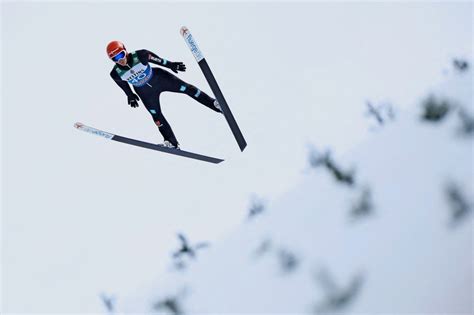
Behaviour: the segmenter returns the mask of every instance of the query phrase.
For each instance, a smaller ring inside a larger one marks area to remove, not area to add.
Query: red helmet
[[[107,46],[106,50],[109,58],[113,58],[116,55],[122,51],[126,51],[126,49],[123,43],[119,41],[111,41]]]

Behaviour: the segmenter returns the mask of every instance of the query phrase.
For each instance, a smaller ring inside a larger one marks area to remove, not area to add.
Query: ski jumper
[[[159,99],[161,93],[166,91],[186,94],[204,105],[217,112],[220,112],[214,105],[214,99],[196,87],[183,81],[166,70],[159,68],[151,67],[150,63],[156,64],[167,68],[168,61],[147,50],[143,49],[132,52],[127,55],[127,66],[122,66],[116,63],[110,74],[113,79],[122,90],[129,96],[134,94],[129,84],[133,85],[135,91],[152,117],[164,139],[170,141],[175,147],[179,144],[170,126],[162,112]]]

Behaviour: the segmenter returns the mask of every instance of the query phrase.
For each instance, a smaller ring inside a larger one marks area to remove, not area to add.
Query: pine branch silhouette
[[[355,219],[368,216],[372,214],[374,209],[374,207],[372,197],[372,192],[370,188],[371,187],[367,187],[363,188],[358,200],[357,201],[352,207],[351,213],[351,217]]]
[[[181,271],[185,270],[187,266],[186,262],[182,259],[178,258],[175,258],[174,261],[174,268],[179,271]]]
[[[115,306],[116,298],[112,296],[106,295],[105,293],[101,293],[100,296],[102,302],[108,313],[114,313],[115,309]]]
[[[371,102],[370,101],[366,101],[367,109],[366,116],[373,117],[379,126],[381,126],[385,125],[388,121],[392,121],[395,120],[395,111],[393,107],[390,103],[385,103],[387,102],[377,104],[375,105]]]
[[[384,124],[384,120],[380,109],[375,107],[371,102],[367,101],[366,104],[368,108],[368,115],[374,117],[380,126]]]
[[[449,113],[454,106],[449,101],[441,99],[437,99],[435,96],[431,95],[426,99],[424,100],[422,104],[424,112],[422,114],[422,120],[429,122],[439,122],[443,120]]]
[[[346,184],[350,186],[354,185],[354,178],[353,171],[342,171],[335,163],[329,155],[328,158],[325,162],[325,165],[327,168],[333,175],[336,179],[338,181],[342,183]]]
[[[344,171],[339,168],[333,160],[331,156],[329,151],[321,155],[319,155],[315,150],[311,150],[309,158],[309,162],[311,167],[316,168],[320,166],[325,166],[338,182],[345,184],[349,186],[353,186],[355,184],[354,171]]]
[[[325,301],[318,303],[314,310],[316,314],[332,312],[340,312],[348,308],[358,295],[365,281],[365,276],[361,273],[357,274],[351,281],[346,288],[341,289],[336,284],[332,276],[326,270],[322,270],[316,275],[316,280],[320,286],[326,293],[326,297]]]
[[[195,259],[196,257],[196,251],[200,249],[205,248],[209,246],[209,242],[204,242],[198,243],[193,246],[190,245],[187,239],[182,233],[178,233],[177,236],[181,243],[181,247],[176,251],[172,254],[173,258],[179,258],[184,255],[186,255],[191,258]]]
[[[255,251],[254,253],[254,257],[257,258],[258,258],[266,254],[271,250],[272,246],[272,240],[268,238],[267,238],[263,240]]]
[[[458,130],[460,135],[465,136],[474,136],[474,116],[469,114],[467,110],[463,108],[461,108],[458,113],[458,116],[460,120],[461,125]]]
[[[324,152],[326,153],[320,154],[319,153],[316,149],[312,148],[310,151],[309,156],[309,162],[311,167],[313,168],[317,168],[321,166],[325,166],[326,162],[329,158],[329,151]]]
[[[284,273],[290,273],[294,271],[298,268],[299,264],[299,260],[296,255],[292,252],[286,249],[280,249],[277,254],[277,255],[281,269]]]
[[[451,183],[446,186],[446,191],[445,191],[448,202],[450,206],[451,214],[450,223],[451,227],[455,227],[465,220],[472,211],[472,203],[469,202],[466,197],[461,190],[459,186],[453,183]]]
[[[263,201],[260,199],[256,197],[254,197],[249,208],[248,215],[248,217],[247,217],[249,220],[257,216],[262,214],[265,210],[265,206]]]
[[[154,304],[153,308],[157,311],[161,311],[164,310],[169,312],[174,315],[180,315],[184,314],[181,306],[178,297],[168,297]]]
[[[174,295],[169,295],[161,300],[157,301],[152,307],[154,311],[160,312],[165,311],[170,313],[174,315],[181,315],[185,314],[183,309],[182,300],[189,294],[188,288],[184,287],[179,292]]]
[[[454,58],[452,62],[455,69],[460,72],[465,72],[469,70],[469,65],[468,61],[464,60],[465,59]]]
[[[395,110],[393,106],[391,104],[387,104],[385,108],[385,111],[388,118],[393,121],[394,119],[395,121],[396,115]]]

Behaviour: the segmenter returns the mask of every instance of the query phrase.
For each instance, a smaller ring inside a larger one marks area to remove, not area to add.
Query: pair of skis
[[[243,151],[247,145],[247,144],[233,115],[226,101],[208,64],[191,33],[188,28],[182,27],[180,32],[199,65],[206,79],[209,84],[214,95],[218,101],[228,124],[238,144],[241,151]],[[207,162],[216,164],[221,163],[223,159],[216,158],[195,153],[177,149],[169,148],[159,145],[124,137],[110,133],[91,127],[85,125],[81,123],[77,123],[73,126],[80,130],[112,140],[132,145],[180,156]]]

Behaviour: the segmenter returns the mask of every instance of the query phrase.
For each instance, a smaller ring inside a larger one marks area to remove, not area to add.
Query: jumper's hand
[[[173,72],[178,73],[178,71],[186,71],[186,67],[184,63],[182,62],[171,62],[169,67]]]
[[[131,107],[135,108],[139,106],[138,101],[140,100],[138,96],[139,95],[133,94],[129,96],[128,97],[128,103]]]

